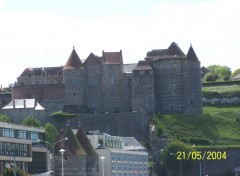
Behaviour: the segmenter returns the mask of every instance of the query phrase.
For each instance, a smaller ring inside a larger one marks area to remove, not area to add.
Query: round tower
[[[87,102],[86,91],[86,72],[80,59],[74,48],[73,48],[72,52],[69,57],[63,69],[63,82],[65,86],[65,101],[66,99],[65,107],[68,106],[68,110],[71,107],[70,109],[74,110],[79,110],[79,107],[86,107]]]
[[[182,71],[183,77],[183,113],[196,114],[201,114],[202,112],[202,103],[201,84],[201,77],[200,66],[200,62],[193,49],[191,45],[186,56],[186,58],[183,63],[183,67]]]

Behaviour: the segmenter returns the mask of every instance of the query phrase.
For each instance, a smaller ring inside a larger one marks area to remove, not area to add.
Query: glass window
[[[14,130],[12,129],[3,129],[3,137],[14,138]]]
[[[33,143],[38,143],[38,133],[36,132],[31,132],[31,139]]]
[[[26,139],[26,132],[27,131],[19,130],[18,134],[18,138],[21,139]]]

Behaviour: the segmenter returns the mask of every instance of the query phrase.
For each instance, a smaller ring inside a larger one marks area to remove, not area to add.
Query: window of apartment
[[[19,134],[18,138],[21,139],[26,139],[26,131],[20,130],[19,129]]]
[[[38,133],[36,132],[31,132],[30,135],[31,135],[31,139],[33,143],[38,143]]]
[[[31,72],[28,72],[27,75],[29,77],[31,77]]]
[[[14,130],[13,129],[9,129],[5,128],[4,130],[3,128],[3,137],[14,138],[15,137],[14,134]]]

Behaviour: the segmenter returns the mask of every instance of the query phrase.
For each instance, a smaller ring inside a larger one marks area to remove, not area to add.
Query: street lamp
[[[61,153],[62,159],[62,176],[64,176],[63,161],[63,155],[65,151],[66,150],[62,149],[59,151]]]
[[[45,141],[38,139],[39,143],[41,141],[47,143],[51,146],[52,154],[49,156],[51,156],[50,160],[51,158],[51,163],[52,167],[53,175],[55,175],[54,169],[55,171],[54,166],[54,148],[56,144],[64,140],[68,140],[68,137],[64,137],[66,138],[57,141],[52,145],[50,142],[46,141]]]
[[[164,150],[162,149],[158,151],[157,151],[152,154],[152,163],[153,161],[152,170],[152,174],[153,176],[153,172],[154,168],[153,170],[154,166],[154,163],[155,165],[154,160],[154,156],[158,153],[162,152]]]
[[[102,176],[104,176],[104,162],[105,158],[106,157],[102,156],[100,158],[102,161]]]
[[[180,161],[180,176],[182,176],[182,168],[181,157],[179,161]],[[175,153],[170,153],[170,155],[174,155],[177,156]]]

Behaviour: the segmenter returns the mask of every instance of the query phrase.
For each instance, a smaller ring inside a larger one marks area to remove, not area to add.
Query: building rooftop
[[[72,52],[69,57],[65,65],[64,66],[63,70],[64,68],[64,70],[69,69],[80,69],[82,67],[82,63],[76,51],[75,52],[75,48],[73,48]]]
[[[13,99],[12,101],[2,108],[3,109],[29,109],[42,110],[46,110],[34,99]]]
[[[147,149],[141,145],[134,137],[122,137],[122,140],[124,144],[124,150],[131,151],[129,150],[133,151],[133,150],[135,151],[136,150],[140,151],[145,150]]]

